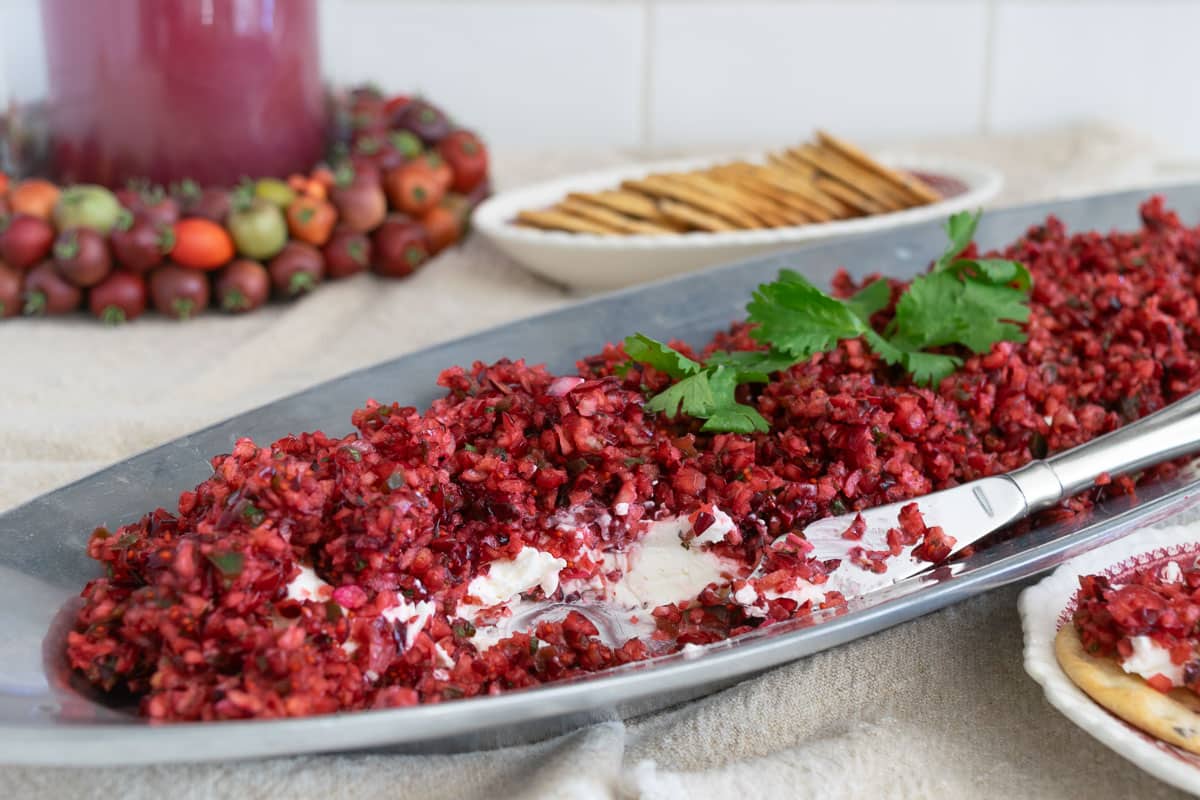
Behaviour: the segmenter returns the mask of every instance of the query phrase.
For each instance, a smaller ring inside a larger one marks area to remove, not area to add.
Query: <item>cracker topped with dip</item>
[[[1100,575],[1081,576],[1076,609],[1070,622],[1061,627],[1055,640],[1055,655],[1062,669],[1075,684],[1101,706],[1146,733],[1191,753],[1200,753],[1200,567],[1190,561],[1186,565],[1175,560],[1135,571],[1121,584]]]

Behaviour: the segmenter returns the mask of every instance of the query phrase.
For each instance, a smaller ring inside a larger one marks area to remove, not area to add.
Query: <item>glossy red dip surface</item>
[[[1012,468],[1094,437],[1200,388],[1200,230],[1185,227],[1155,199],[1143,206],[1143,229],[1129,233],[1069,235],[1053,217],[1002,252],[1027,265],[1035,278],[1028,343],[997,345],[931,390],[916,387],[854,340],[742,393],[772,425],[767,435],[701,434],[693,420],[668,420],[643,409],[646,397],[670,382],[649,368],[630,368],[617,345],[579,363],[578,376],[557,377],[518,361],[449,369],[439,378],[447,393],[426,411],[370,402],[352,415],[356,432],[342,439],[303,433],[263,446],[242,439],[232,454],[215,458],[213,476],[182,496],[176,514],[161,510],[115,532],[96,531],[89,550],[108,572],[89,584],[66,651],[76,675],[96,690],[138,702],[141,714],[162,720],[268,717],[403,705],[495,693],[588,673],[695,643],[709,642],[810,611],[812,600],[785,595],[806,581],[819,587],[828,565],[805,559],[802,545],[770,552],[764,576],[748,588],[745,579],[770,540],[820,517],[913,497]],[[604,645],[578,613],[482,647],[472,640],[476,627],[460,613],[471,581],[530,546],[565,563],[551,596],[570,601],[587,581],[614,577],[601,552],[634,548],[650,521],[687,516],[685,542],[725,559],[731,573],[689,599],[656,607],[642,619],[650,632],[615,648]],[[1085,512],[1102,493],[1130,493],[1132,481],[1119,479],[1048,512],[1051,520]],[[333,592],[307,601],[288,597],[302,565],[311,566]],[[716,335],[709,348],[755,348],[744,325]],[[699,544],[719,509],[735,523],[719,542]],[[409,626],[396,621],[397,610],[425,602],[432,615]],[[844,275],[835,287],[845,294],[854,287]]]

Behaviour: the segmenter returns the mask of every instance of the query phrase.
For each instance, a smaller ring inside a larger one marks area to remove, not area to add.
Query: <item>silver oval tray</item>
[[[298,430],[348,431],[350,412],[370,397],[424,407],[437,396],[435,377],[446,366],[518,356],[560,371],[634,330],[700,342],[738,316],[753,288],[786,265],[825,285],[841,264],[857,275],[876,271],[901,277],[914,275],[941,251],[945,239],[938,225],[920,224],[865,237],[817,245],[612,294],[425,350],[325,383],[151,450],[0,515],[0,762],[87,765],[213,760],[387,746],[408,751],[441,751],[500,746],[549,736],[593,721],[633,716],[709,693],[775,666],[858,638],[1041,571],[1200,500],[1200,484],[1183,478],[1140,487],[1136,503],[1121,499],[1099,506],[1089,518],[1042,527],[923,577],[914,578],[853,602],[843,613],[816,620],[779,624],[687,654],[655,659],[582,679],[502,695],[399,709],[349,713],[290,720],[151,725],[127,713],[110,709],[66,688],[60,647],[78,591],[99,570],[86,554],[86,540],[95,525],[121,525],[158,506],[174,508],[179,494],[207,477],[209,456],[229,451],[239,435],[267,442]],[[1157,190],[1186,220],[1200,220],[1200,185],[1179,185],[1005,209],[986,214],[976,237],[983,247],[1007,243],[1053,212],[1073,230],[1136,226],[1138,203]]]

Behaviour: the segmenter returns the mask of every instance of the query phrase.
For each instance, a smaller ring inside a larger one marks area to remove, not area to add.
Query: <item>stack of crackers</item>
[[[550,209],[520,211],[516,221],[519,225],[577,233],[608,235],[664,235],[699,231],[716,232],[796,226],[891,212],[939,201],[939,193],[919,178],[884,166],[855,145],[819,130],[813,142],[768,155],[765,164],[738,161],[691,172],[654,174],[623,182],[617,190],[571,194]]]

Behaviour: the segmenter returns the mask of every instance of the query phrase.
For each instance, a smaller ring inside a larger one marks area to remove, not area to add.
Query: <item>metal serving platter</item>
[[[199,761],[378,747],[415,751],[447,751],[499,746],[544,737],[591,722],[640,714],[709,693],[772,667],[850,641],[1039,572],[1200,500],[1200,483],[1183,479],[1140,487],[1136,504],[1121,499],[1101,507],[1088,519],[1042,527],[924,577],[914,578],[856,601],[844,613],[820,620],[779,624],[691,653],[631,665],[589,678],[496,696],[400,709],[349,713],[293,720],[153,725],[64,688],[61,646],[71,606],[85,582],[99,572],[84,550],[94,526],[127,524],[155,506],[174,508],[179,493],[207,477],[209,456],[229,451],[239,435],[266,442],[299,430],[349,431],[349,413],[369,397],[425,406],[439,394],[434,378],[446,366],[520,356],[559,371],[636,329],[658,337],[677,336],[698,344],[739,315],[753,288],[787,266],[805,273],[820,285],[828,282],[840,264],[859,275],[876,271],[901,277],[915,274],[943,249],[944,236],[938,225],[925,223],[855,239],[826,243],[611,294],[434,347],[322,384],[151,450],[0,515],[0,762],[66,765]],[[976,237],[982,246],[1001,246],[1052,212],[1074,230],[1136,227],[1138,203],[1158,190],[1186,221],[1200,220],[1200,184],[1168,186],[994,211],[985,216]]]

